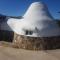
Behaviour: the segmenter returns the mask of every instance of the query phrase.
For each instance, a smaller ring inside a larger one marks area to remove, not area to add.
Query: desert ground
[[[60,49],[53,50],[49,50],[37,51],[27,50],[14,48],[13,47],[3,46],[0,44],[0,60],[60,60]]]

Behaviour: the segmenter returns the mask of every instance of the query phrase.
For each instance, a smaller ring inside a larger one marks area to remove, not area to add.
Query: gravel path
[[[60,50],[56,50],[46,51],[33,51],[21,49],[12,48],[10,47],[6,47],[0,46],[0,60],[60,60]]]

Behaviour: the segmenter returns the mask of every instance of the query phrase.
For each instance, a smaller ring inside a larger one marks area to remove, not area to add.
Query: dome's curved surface
[[[13,31],[20,35],[24,35],[36,37],[46,37],[55,36],[59,36],[60,34],[60,29],[56,23],[55,23],[53,18],[50,14],[46,5],[47,4],[45,4],[41,2],[36,2],[32,3],[23,17],[25,18],[21,19],[9,19],[7,22],[9,26],[10,26]]]
[[[50,20],[53,19],[49,12],[47,7],[46,4],[45,4],[41,2],[35,2],[31,4],[24,16],[24,18],[29,19],[30,17],[30,22],[33,18],[34,21],[38,19],[41,20],[45,20],[46,19]]]

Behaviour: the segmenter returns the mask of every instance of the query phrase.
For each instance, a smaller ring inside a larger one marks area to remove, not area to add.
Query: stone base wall
[[[3,41],[12,42],[14,38],[14,32],[5,30],[0,30],[0,41]]]
[[[60,48],[60,36],[48,37],[31,37],[18,35],[14,34],[15,36],[13,41],[14,47],[18,48],[22,48],[32,50],[45,50],[56,49]]]

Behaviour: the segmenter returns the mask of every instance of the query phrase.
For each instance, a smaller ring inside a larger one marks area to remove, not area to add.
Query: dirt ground
[[[42,51],[34,51],[21,49],[14,48],[10,47],[6,47],[0,46],[0,60],[60,60],[60,50],[56,50]]]

